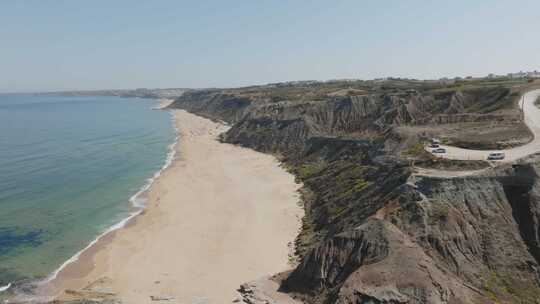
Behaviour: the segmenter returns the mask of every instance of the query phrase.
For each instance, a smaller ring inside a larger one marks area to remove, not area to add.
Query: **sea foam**
[[[141,187],[138,192],[133,195],[129,200],[131,204],[136,210],[128,215],[128,216],[106,230],[102,233],[85,247],[70,258],[43,280],[37,283],[39,285],[43,285],[57,278],[58,274],[70,264],[76,262],[83,253],[97,243],[108,234],[114,231],[122,228],[131,220],[135,217],[141,214],[146,207],[146,200],[141,197],[144,193],[148,191],[157,178],[159,178],[164,170],[171,166],[176,156],[176,148],[178,143],[179,137],[178,129],[175,123],[174,115],[171,111],[171,120],[175,133],[175,137],[173,143],[168,146],[168,151],[164,165],[152,177],[148,179],[144,186]],[[9,288],[10,284],[6,287]]]

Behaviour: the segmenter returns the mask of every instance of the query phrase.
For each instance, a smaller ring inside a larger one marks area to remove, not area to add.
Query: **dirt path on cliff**
[[[443,178],[453,178],[464,177],[478,174],[486,172],[489,168],[474,170],[464,170],[460,171],[452,170],[430,169],[431,168],[414,167],[414,172],[413,170],[414,175],[419,176],[425,176]]]
[[[540,97],[540,89],[527,92],[523,96],[523,102],[521,99],[519,106],[524,110],[524,122],[531,131],[534,137],[531,142],[522,146],[500,151],[505,153],[505,160],[491,162],[493,167],[497,163],[510,163],[515,161],[540,152],[540,110],[535,104],[536,100]],[[487,160],[488,154],[495,150],[481,150],[467,149],[445,145],[439,145],[447,150],[445,154],[434,154],[436,157],[454,160]],[[490,168],[476,170],[464,170],[460,171],[452,170],[430,169],[426,168],[414,167],[414,174],[420,176],[426,176],[444,178],[448,178],[463,177],[482,173]],[[426,147],[427,152],[431,152],[430,148]]]
[[[520,107],[522,107],[524,111],[524,122],[533,134],[534,138],[531,142],[522,146],[501,151],[505,153],[505,159],[498,162],[512,162],[516,160],[538,152],[540,152],[540,109],[535,104],[535,102],[540,95],[540,90],[533,90],[524,94],[524,99],[523,104],[520,99]],[[441,147],[446,149],[446,153],[442,154],[435,154],[438,157],[455,160],[486,160],[488,156],[494,150],[480,150],[466,149],[445,145],[441,145]]]

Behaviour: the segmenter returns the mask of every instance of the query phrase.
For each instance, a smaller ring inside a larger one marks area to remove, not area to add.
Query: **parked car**
[[[488,154],[487,160],[503,160],[505,158],[505,154],[502,152],[493,152]]]
[[[443,154],[441,153],[446,153],[446,149],[442,148],[435,148],[437,149],[433,149],[432,152],[433,153],[438,153]]]

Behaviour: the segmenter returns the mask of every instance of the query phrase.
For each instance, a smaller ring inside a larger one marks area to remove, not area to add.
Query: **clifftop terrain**
[[[279,155],[292,173],[303,183],[302,198],[306,211],[301,232],[296,241],[298,264],[292,271],[275,276],[281,290],[306,303],[536,303],[540,297],[540,216],[539,182],[540,158],[532,157],[517,164],[487,169],[471,176],[442,178],[415,173],[418,167],[455,168],[485,168],[487,163],[434,160],[423,152],[422,141],[430,137],[439,137],[448,142],[468,147],[496,148],[522,144],[532,138],[524,124],[517,106],[520,94],[536,84],[521,80],[504,81],[478,80],[439,82],[400,80],[383,81],[301,82],[235,89],[189,90],[169,107],[184,109],[203,116],[230,123],[233,127],[221,136],[223,141]]]

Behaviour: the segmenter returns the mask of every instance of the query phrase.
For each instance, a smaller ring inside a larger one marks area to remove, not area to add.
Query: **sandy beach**
[[[159,105],[153,109],[157,110],[161,110],[165,109],[171,104],[174,102],[174,99],[158,99]]]
[[[180,137],[175,160],[154,183],[148,192],[148,205],[144,212],[133,220],[125,227],[107,235],[94,246],[82,254],[79,260],[67,266],[47,286],[49,292],[60,293],[60,298],[65,299],[79,296],[78,292],[91,290],[117,297],[125,303],[155,303],[161,299],[177,303],[229,303],[237,297],[236,290],[242,283],[289,269],[290,244],[298,233],[302,213],[297,192],[299,186],[274,157],[236,146],[220,143],[216,139],[217,135],[226,130],[226,126],[176,109],[174,116]]]

